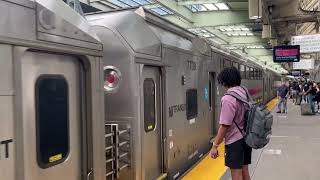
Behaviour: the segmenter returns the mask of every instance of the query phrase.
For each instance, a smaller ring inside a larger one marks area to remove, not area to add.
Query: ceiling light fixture
[[[215,3],[215,6],[220,10],[229,10],[230,8],[224,3]]]
[[[203,4],[203,7],[204,5],[207,9],[211,11],[218,10],[218,9],[215,5],[211,4]]]

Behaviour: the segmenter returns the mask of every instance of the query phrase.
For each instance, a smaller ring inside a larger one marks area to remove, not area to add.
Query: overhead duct
[[[249,12],[249,19],[254,19],[252,20],[261,19],[262,17],[262,0],[248,0]]]
[[[262,36],[263,39],[271,38],[272,35],[271,30],[271,25],[266,24],[268,25],[263,25]]]

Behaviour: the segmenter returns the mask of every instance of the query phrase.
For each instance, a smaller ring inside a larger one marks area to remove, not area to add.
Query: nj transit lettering
[[[2,149],[4,145],[5,150],[3,155],[1,152],[0,150],[0,160],[4,158],[7,159],[10,157],[9,151],[10,145],[11,142],[12,144],[13,140],[11,139],[8,140],[0,141],[0,146]]]
[[[186,109],[186,104],[181,104],[177,105],[174,105],[170,107],[169,108],[169,117],[172,117],[174,114],[175,113],[183,111],[187,110]]]

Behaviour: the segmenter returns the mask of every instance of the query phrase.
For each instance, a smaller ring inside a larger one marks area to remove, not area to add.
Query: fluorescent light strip
[[[216,3],[215,6],[220,10],[229,10],[230,8],[224,3]]]
[[[204,5],[207,9],[211,11],[218,10],[218,9],[215,5],[211,4],[203,4],[203,7]]]

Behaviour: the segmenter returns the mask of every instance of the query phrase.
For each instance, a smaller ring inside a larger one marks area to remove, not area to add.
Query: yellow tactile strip
[[[224,174],[228,167],[224,166],[224,144],[221,144],[219,147],[219,154],[220,156],[216,159],[212,159],[209,154],[194,168],[185,176],[181,179],[184,180],[219,180],[222,175]]]
[[[219,145],[219,155],[220,155],[217,159],[213,159],[210,157],[210,153],[196,166],[188,173],[181,179],[184,180],[219,180],[223,175],[226,172],[227,168],[224,164],[224,144]],[[277,104],[278,103],[278,99],[276,98],[272,100],[267,104],[267,106],[268,110],[272,110]]]
[[[278,98],[274,98],[274,99],[270,101],[267,105],[267,109],[270,111],[275,108],[278,103]]]

